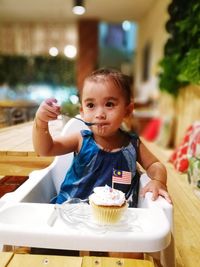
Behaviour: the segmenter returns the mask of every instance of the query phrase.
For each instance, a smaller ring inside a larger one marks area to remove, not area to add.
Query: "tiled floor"
[[[15,190],[29,178],[28,176],[5,176],[1,178],[0,179],[0,197],[1,197],[5,194],[9,192],[11,192]]]

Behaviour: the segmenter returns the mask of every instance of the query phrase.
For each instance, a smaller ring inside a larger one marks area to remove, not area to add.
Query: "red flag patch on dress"
[[[132,173],[130,172],[124,171],[113,169],[112,183],[125,184],[131,184],[132,177]]]

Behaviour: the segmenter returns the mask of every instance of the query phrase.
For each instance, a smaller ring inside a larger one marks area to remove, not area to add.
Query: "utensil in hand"
[[[72,117],[83,122],[83,124],[84,122],[86,126],[91,126],[96,125],[96,123],[88,122],[87,122],[82,119],[77,117]]]
[[[90,126],[97,125],[95,124],[97,123],[87,122],[82,119],[77,117],[73,117],[73,118],[83,122],[86,126]],[[61,115],[69,116],[68,115],[67,113],[62,113],[62,112],[61,110]]]

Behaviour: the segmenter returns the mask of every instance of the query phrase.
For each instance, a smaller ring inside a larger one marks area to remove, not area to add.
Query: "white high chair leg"
[[[175,252],[174,237],[175,236],[171,235],[171,242],[170,244],[165,250],[161,251],[161,261],[163,264],[163,266],[170,267],[176,267],[175,256]]]

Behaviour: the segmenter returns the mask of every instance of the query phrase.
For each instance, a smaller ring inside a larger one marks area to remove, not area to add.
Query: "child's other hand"
[[[57,100],[54,98],[49,98],[42,102],[38,109],[36,113],[36,119],[40,120],[41,122],[45,122],[47,123],[48,121],[57,119],[57,117],[60,113],[60,106],[57,105]]]
[[[153,180],[153,179],[149,181],[144,188],[141,189],[141,190],[140,194],[143,198],[147,192],[152,192],[152,200],[156,200],[157,199],[159,195],[163,197],[164,197],[171,205],[172,201],[167,190],[167,187],[159,181],[157,180]]]

